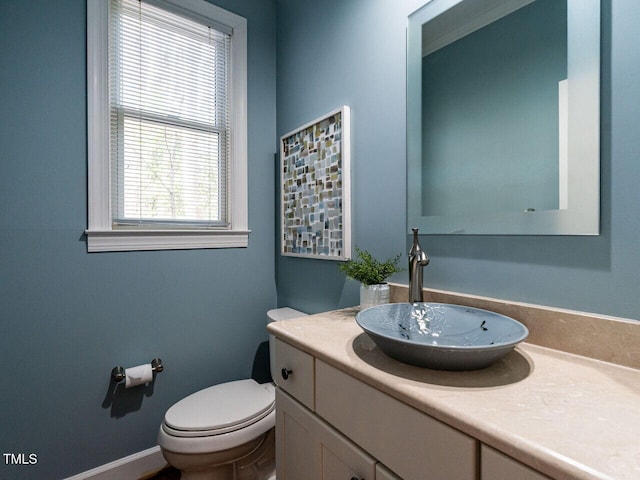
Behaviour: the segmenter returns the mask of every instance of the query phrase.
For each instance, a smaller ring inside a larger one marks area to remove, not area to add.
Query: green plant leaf
[[[340,270],[345,273],[347,277],[367,285],[372,285],[385,283],[386,279],[395,273],[403,271],[406,269],[398,267],[398,264],[401,254],[389,258],[382,262],[378,260],[369,252],[355,247],[356,255],[359,259],[350,259],[339,265]]]

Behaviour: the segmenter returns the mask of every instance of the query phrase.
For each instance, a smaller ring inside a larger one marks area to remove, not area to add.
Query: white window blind
[[[228,228],[229,148],[228,74],[230,53],[230,34],[218,25],[203,18],[181,15],[172,9],[138,0],[112,0],[109,39],[111,206],[113,227],[175,228]]]

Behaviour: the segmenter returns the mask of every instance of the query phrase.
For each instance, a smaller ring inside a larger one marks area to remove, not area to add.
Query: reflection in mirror
[[[426,234],[598,234],[599,224],[599,4],[597,0],[433,0],[409,17],[408,44],[408,228],[419,226]]]
[[[550,210],[559,208],[560,190],[566,191],[565,185],[559,185],[559,172],[562,168],[559,153],[560,137],[566,138],[566,132],[559,131],[559,106],[562,102],[561,87],[566,84],[566,2],[558,0],[538,0],[456,41],[424,55],[422,61],[422,211],[424,215],[459,215],[469,212],[484,214],[503,211]],[[423,28],[423,44],[429,30]],[[497,183],[496,172],[501,172]]]

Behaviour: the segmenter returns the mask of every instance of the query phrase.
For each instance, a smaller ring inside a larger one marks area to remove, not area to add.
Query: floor
[[[179,480],[181,477],[180,471],[172,467],[166,467],[151,476],[146,476],[138,480]]]

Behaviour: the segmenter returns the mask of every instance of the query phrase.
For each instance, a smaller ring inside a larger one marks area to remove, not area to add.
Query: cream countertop
[[[357,307],[269,324],[268,329],[270,333],[366,383],[464,432],[545,474],[557,479],[605,479],[640,480],[640,370],[619,366],[526,343],[521,344],[501,361],[486,369],[473,372],[449,372],[430,370],[403,364],[388,357],[380,351],[355,322]]]

